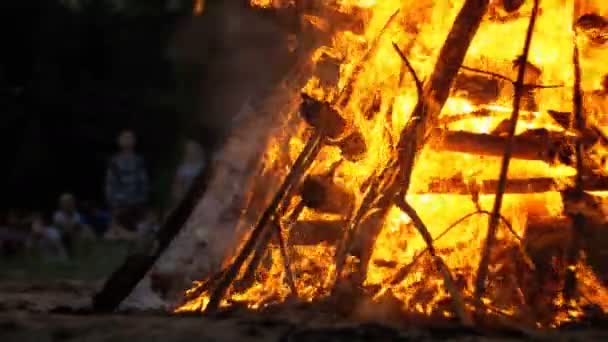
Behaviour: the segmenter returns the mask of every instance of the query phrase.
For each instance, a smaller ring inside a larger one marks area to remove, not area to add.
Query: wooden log
[[[576,288],[576,276],[574,267],[578,262],[583,234],[582,230],[587,221],[584,213],[573,211],[568,213],[572,220],[572,240],[568,250],[566,276],[563,292],[565,300],[569,300],[573,298]],[[580,61],[579,50],[575,39],[573,46],[573,61],[574,75],[573,98],[573,126],[576,131],[580,133],[586,128],[586,119],[583,106],[583,94],[581,82],[582,76]],[[579,202],[583,201],[585,197],[584,189],[584,179],[585,169],[583,153],[583,140],[579,133],[575,142],[576,166],[577,172],[574,185],[569,191],[562,192],[564,207],[568,207],[568,202]]]
[[[337,111],[333,109],[329,103],[325,102],[319,101],[304,93],[302,95],[302,103],[300,107],[300,115],[309,125],[319,130],[323,130],[324,135],[331,139],[335,139],[341,137],[347,129],[347,123]]]
[[[553,132],[542,129],[528,131],[514,137],[512,158],[526,160],[539,160],[552,164],[558,162],[573,166],[575,162],[574,158],[575,152],[573,148],[575,137],[569,136],[559,132]],[[435,137],[429,144],[431,148],[440,151],[447,151],[474,154],[488,156],[502,156],[508,138],[491,134],[475,133],[463,131],[452,131],[441,129],[434,129],[431,134]],[[589,135],[585,137],[584,146],[589,147],[598,141],[599,137],[591,131],[588,131]]]
[[[419,194],[457,194],[466,195],[475,192],[482,194],[495,194],[498,180],[483,180],[472,183],[467,183],[461,178],[454,178],[450,179],[438,179],[431,181],[426,189],[418,191]],[[562,191],[569,184],[573,184],[575,180],[574,177],[559,178],[539,177],[534,178],[514,179],[508,179],[505,188],[505,193],[516,194],[526,194],[556,191]],[[608,191],[608,177],[595,175],[589,175],[585,177],[584,186],[584,191]]]
[[[517,124],[519,117],[522,99],[526,92],[525,83],[527,64],[530,48],[540,4],[539,0],[534,0],[534,5],[526,33],[525,41],[522,53],[518,59],[519,65],[517,79],[514,85],[515,89],[513,100],[513,110],[510,118],[511,124],[507,137],[507,142],[504,147],[504,154],[501,162],[501,166],[498,183],[491,216],[488,225],[488,230],[487,235],[482,252],[475,282],[474,300],[476,304],[476,308],[480,310],[480,306],[486,287],[486,281],[491,250],[496,239],[496,234],[500,218],[503,197],[508,177],[508,171],[513,150],[512,150]]]
[[[363,135],[352,126],[349,127],[345,119],[327,102],[319,101],[303,93],[302,96],[303,101],[300,110],[300,114],[308,124],[318,129],[322,129],[328,138],[325,144],[337,146],[341,151],[345,160],[356,161],[362,158],[368,150]]]

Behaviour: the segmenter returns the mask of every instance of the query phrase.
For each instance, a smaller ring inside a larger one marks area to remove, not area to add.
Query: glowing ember
[[[333,185],[354,194],[355,204],[360,202],[369,179],[394,159],[394,146],[416,103],[416,90],[412,77],[403,71],[402,62],[392,46],[393,41],[400,46],[421,78],[429,77],[443,41],[464,1],[398,0],[336,0],[321,2],[341,13],[360,17],[363,9],[373,14],[364,16],[365,32],[359,35],[350,31],[334,31],[330,46],[319,47],[311,56],[312,64],[335,63],[338,77],[334,85],[326,84],[318,73],[312,76],[302,91],[319,100],[337,104],[338,95],[354,72],[356,77],[349,100],[336,108],[347,122],[349,132],[359,132],[365,147],[362,157],[352,158],[335,145],[324,147],[310,174],[329,176]],[[511,225],[500,227],[497,246],[492,255],[489,287],[483,302],[488,313],[543,326],[553,326],[582,317],[584,304],[595,303],[608,313],[608,290],[589,265],[582,261],[576,268],[581,295],[567,304],[561,295],[564,268],[558,252],[568,238],[565,232],[554,232],[555,238],[532,240],[539,232],[531,228],[539,218],[558,221],[563,214],[563,200],[558,188],[550,192],[506,194],[502,214]],[[491,209],[495,196],[480,194],[428,194],[429,184],[438,180],[458,179],[472,186],[498,177],[501,156],[485,156],[437,150],[427,147],[422,152],[415,166],[408,201],[417,211],[435,239],[436,250],[445,260],[467,302],[473,293],[475,274],[487,228],[487,215],[478,211]],[[378,301],[389,292],[398,300],[404,312],[452,317],[442,277],[425,251],[426,245],[406,214],[392,208],[375,243],[362,286]],[[572,107],[572,43],[575,35],[571,29],[575,0],[543,0],[530,53],[531,70],[526,77],[529,83],[565,86],[531,91],[526,99],[516,134],[524,135],[541,128],[567,136],[573,134],[548,111],[570,112]],[[445,129],[499,136],[501,127],[510,114],[513,88],[503,80],[484,75],[464,76],[445,106],[440,119],[446,119]],[[514,10],[496,0],[469,48],[464,65],[515,78],[513,62],[521,51],[531,11],[531,0]],[[327,277],[333,272],[336,242],[329,239],[315,244],[289,246],[299,300],[312,301],[328,296],[331,284]],[[226,306],[238,301],[254,309],[284,301],[290,293],[278,247],[272,244],[251,286],[244,290],[233,289],[221,305]],[[577,174],[572,163],[514,159],[509,170],[509,179],[552,178],[561,188],[567,185],[566,179]],[[304,145],[305,123],[300,134],[290,138],[287,150],[278,139],[268,146],[265,156],[265,176],[282,176],[284,171],[276,166],[292,164]],[[596,95],[601,78],[608,73],[608,65],[603,62],[607,49],[584,44],[582,62],[584,91]],[[343,228],[348,216],[306,208],[291,229],[304,222],[322,222],[329,227]],[[204,310],[209,299],[208,291],[196,292],[197,284],[186,296],[188,300],[175,311]],[[251,6],[281,8],[295,6],[296,0],[251,0]],[[320,17],[304,14],[304,18],[324,33],[330,30],[333,17]],[[608,3],[587,1],[587,10],[600,15],[608,13]],[[360,71],[356,69],[377,38],[380,44]],[[601,112],[594,113],[589,122],[607,122]],[[442,232],[465,215],[475,212],[442,236]],[[539,311],[542,302],[556,308],[548,313]],[[349,257],[349,270],[357,269],[358,258]],[[410,269],[396,282],[396,274],[408,264]],[[395,21],[384,30],[387,20],[400,9]],[[481,89],[474,88],[481,82],[487,85]],[[595,146],[595,153],[602,154],[601,147]],[[282,221],[292,212],[290,207]]]

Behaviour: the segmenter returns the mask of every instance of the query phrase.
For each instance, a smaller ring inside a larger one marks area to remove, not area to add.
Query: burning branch
[[[561,194],[565,201],[581,202],[584,196],[584,176],[583,147],[582,134],[586,127],[583,105],[583,94],[581,84],[581,71],[579,51],[577,43],[577,37],[575,32],[573,44],[573,60],[574,74],[573,97],[573,125],[577,135],[575,141],[576,167],[577,173],[575,179],[574,188]],[[582,235],[581,229],[585,226],[586,219],[583,213],[575,210],[568,213],[572,220],[572,240],[567,252],[567,266],[568,264],[563,292],[565,300],[573,299],[576,288],[576,267]],[[564,206],[568,212],[567,202]]]
[[[463,61],[469,46],[485,14],[489,4],[489,0],[467,0],[461,9],[441,50],[436,64],[425,92],[419,96],[417,104],[406,127],[401,134],[397,147],[397,159],[395,164],[379,174],[385,178],[386,185],[381,187],[382,182],[376,179],[364,197],[361,206],[356,210],[347,227],[346,236],[337,252],[336,263],[336,282],[340,277],[353,233],[366,213],[375,205],[376,210],[365,218],[368,222],[367,231],[361,232],[366,242],[361,261],[362,269],[358,272],[365,274],[375,240],[381,229],[388,210],[395,204],[404,204],[404,198],[407,193],[416,157],[424,144],[428,132],[437,119],[449,95],[450,89]],[[439,269],[445,280],[446,286],[452,297],[456,312],[463,323],[469,325],[473,322],[464,309],[462,297],[454,286],[451,276],[444,263],[438,260]],[[426,240],[432,242],[425,226],[418,223],[417,227]],[[400,53],[401,58],[406,57]]]
[[[509,83],[515,86],[517,81],[513,80],[510,78],[500,74],[496,73],[475,68],[465,66],[461,66],[462,69],[473,72],[486,75],[500,79]],[[531,84],[523,83],[523,87],[527,89],[547,89],[560,88],[565,86],[563,85],[543,85]]]
[[[266,248],[267,243],[260,243],[260,237],[264,236],[266,232],[268,224],[275,218],[278,207],[286,207],[295,189],[301,178],[306,172],[316,157],[321,148],[324,137],[324,129],[321,128],[315,131],[310,138],[279,189],[257,223],[248,239],[240,252],[212,292],[206,310],[208,312],[215,312],[218,308],[229,287],[232,283],[247,259],[251,254],[255,250]]]
[[[415,256],[414,257],[411,262],[404,266],[399,269],[387,282],[393,286],[399,285],[398,284],[403,281],[413,267],[423,255],[430,251],[431,247],[427,247]],[[491,212],[483,210],[479,210],[474,212],[473,212],[466,215],[456,221],[449,226],[436,237],[432,240],[433,244],[442,238],[453,229],[459,225],[466,220],[474,216],[479,215],[491,215]],[[515,232],[511,224],[505,217],[501,215],[501,219],[512,234],[515,238],[521,242],[522,238]]]
[[[530,48],[531,42],[538,13],[540,0],[534,0],[534,6],[527,31],[522,55],[519,61],[519,67],[517,80],[515,84],[515,92],[513,100],[513,111],[511,117],[508,135],[507,142],[504,148],[504,154],[501,165],[499,180],[493,210],[489,220],[488,231],[485,244],[483,249],[480,263],[477,274],[475,293],[475,303],[481,303],[481,298],[485,292],[486,281],[490,256],[490,252],[496,239],[496,232],[499,221],[503,197],[506,188],[508,168],[512,154],[513,144],[520,108],[522,98],[526,91],[524,84],[524,80]]]
[[[396,203],[402,211],[406,213],[411,219],[414,225],[425,241],[428,250],[436,266],[443,278],[446,288],[452,299],[454,309],[464,325],[469,326],[473,325],[473,321],[466,310],[462,296],[456,286],[451,273],[449,269],[441,257],[437,254],[433,244],[433,239],[425,225],[413,207],[408,204],[403,197],[397,197]]]

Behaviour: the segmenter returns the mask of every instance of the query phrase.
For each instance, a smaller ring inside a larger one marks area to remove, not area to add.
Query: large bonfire
[[[604,46],[608,36],[608,4],[602,1],[552,0],[533,1],[515,0],[309,0],[251,0],[252,9],[294,10],[300,27],[311,27],[331,37],[328,44],[315,48],[308,61],[312,75],[302,90],[298,135],[272,137],[267,147],[259,183],[266,178],[287,178],[293,181],[262,216],[251,237],[245,235],[239,251],[226,260],[224,270],[189,289],[177,311],[214,310],[240,303],[254,310],[285,302],[290,298],[312,303],[338,297],[346,292],[371,304],[392,301],[405,314],[458,318],[470,324],[475,312],[543,326],[553,326],[583,315],[587,307],[608,312],[608,280],[594,260],[600,254],[591,240],[604,226],[602,198],[605,147],[603,105],[606,82],[608,49]],[[463,62],[455,50],[463,50]],[[501,167],[509,170],[501,178]]]

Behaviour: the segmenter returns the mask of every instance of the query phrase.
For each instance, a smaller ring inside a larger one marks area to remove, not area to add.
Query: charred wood
[[[321,130],[326,137],[333,139],[338,138],[343,135],[347,128],[347,123],[337,111],[333,109],[329,103],[316,100],[308,95],[303,93],[302,96],[302,103],[300,107],[300,115],[308,124],[318,130]]]
[[[475,286],[474,299],[476,304],[476,308],[480,309],[481,299],[485,292],[486,286],[486,281],[490,259],[490,254],[496,239],[497,228],[499,223],[503,197],[508,177],[508,170],[513,150],[512,148],[521,107],[522,107],[522,99],[526,93],[525,81],[526,79],[528,63],[528,58],[536,20],[539,14],[540,0],[534,0],[533,8],[526,33],[525,41],[521,56],[517,59],[518,69],[517,79],[514,85],[513,110],[510,117],[511,125],[508,133],[503,155],[497,188],[491,215],[488,225],[487,235],[482,252],[475,282]]]
[[[582,229],[585,225],[587,220],[584,214],[575,210],[568,212],[572,220],[572,235],[571,244],[568,251],[566,277],[563,291],[565,300],[573,299],[576,288],[576,276],[574,267],[578,261],[582,237]],[[579,50],[575,40],[573,51],[574,84],[573,89],[573,128],[578,132],[582,132],[586,127],[586,119],[584,114],[583,101],[583,94],[581,82],[581,70]],[[576,164],[577,171],[574,186],[566,191],[562,192],[562,196],[565,208],[567,208],[569,202],[579,202],[585,199],[583,174],[585,174],[585,167],[583,157],[583,139],[579,134],[575,142]]]

